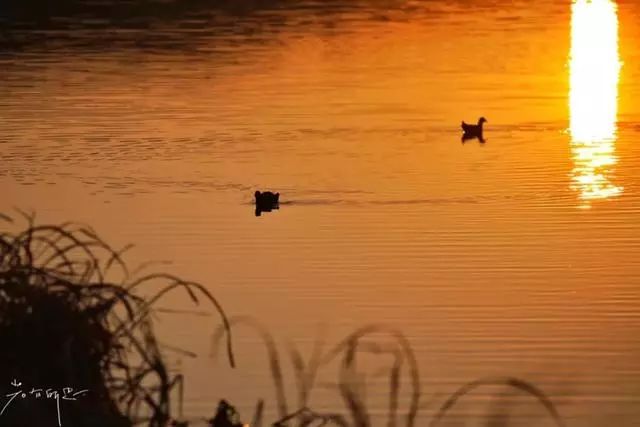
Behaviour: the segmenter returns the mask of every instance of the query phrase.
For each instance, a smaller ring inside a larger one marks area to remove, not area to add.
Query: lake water
[[[535,384],[553,399],[569,426],[636,426],[640,415],[640,24],[640,5],[633,1],[437,1],[303,1],[207,6],[197,2],[188,7],[166,2],[145,10],[103,2],[84,10],[62,9],[59,17],[38,23],[18,12],[0,24],[0,171],[1,211],[11,213],[15,207],[36,211],[39,222],[88,222],[115,246],[136,243],[128,258],[133,265],[148,261],[171,261],[155,268],[201,282],[219,298],[229,315],[251,315],[273,334],[282,352],[291,412],[297,407],[286,343],[292,340],[307,354],[319,336],[332,345],[357,327],[376,322],[404,332],[418,357],[425,405],[420,417],[422,425],[449,394],[468,381],[489,376],[518,376]],[[185,416],[193,418],[212,414],[218,398],[228,398],[248,421],[258,398],[266,398],[268,420],[277,418],[273,387],[263,344],[256,332],[239,324],[236,333],[237,370],[209,357],[210,337],[219,320],[209,306],[194,307],[176,293],[162,301],[162,308],[192,311],[160,314],[155,325],[166,343],[198,354],[197,359],[168,354],[186,376]],[[449,425],[483,425],[492,403],[478,395],[458,405]],[[343,411],[334,372],[328,367],[311,399],[316,409]],[[386,424],[387,385],[379,378],[368,380],[367,399],[379,425]],[[540,406],[529,400],[508,407],[514,414],[513,425],[549,425]],[[255,189],[280,191],[282,204],[278,210],[255,217],[252,204]],[[486,116],[485,143],[460,141],[460,120],[473,121]]]

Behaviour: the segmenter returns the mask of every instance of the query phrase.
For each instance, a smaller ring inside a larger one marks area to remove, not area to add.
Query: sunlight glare
[[[621,66],[618,50],[618,29],[617,6],[612,0],[576,0],[572,5],[570,68],[570,128],[574,165],[572,181],[572,189],[579,191],[583,203],[582,207],[590,207],[589,200],[610,198],[621,194],[623,188],[614,185],[609,179],[610,168],[617,162],[615,150],[619,72]]]

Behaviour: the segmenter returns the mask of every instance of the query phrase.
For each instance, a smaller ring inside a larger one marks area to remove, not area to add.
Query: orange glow
[[[610,177],[611,169],[617,162],[615,151],[619,73],[621,65],[618,50],[618,24],[616,4],[610,0],[576,0],[572,7],[572,23],[570,65],[570,127],[574,165],[572,173],[572,189],[579,191],[583,209],[590,207],[590,201],[596,199],[604,199],[620,195],[624,189],[611,182]]]

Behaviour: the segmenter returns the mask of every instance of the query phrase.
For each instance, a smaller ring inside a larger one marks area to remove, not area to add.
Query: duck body
[[[257,191],[254,193],[255,199],[255,204],[256,208],[255,210],[256,216],[260,216],[262,212],[269,212],[274,209],[279,209],[279,193],[274,193],[269,191],[263,192]]]
[[[483,135],[483,124],[488,121],[484,117],[480,117],[477,124],[469,124],[462,121],[461,123],[461,127],[463,131],[462,139],[464,143],[465,140],[476,138],[483,142],[484,142]]]

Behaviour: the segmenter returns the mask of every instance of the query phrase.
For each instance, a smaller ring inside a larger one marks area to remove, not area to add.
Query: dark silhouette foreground
[[[162,296],[175,289],[185,290],[195,302],[201,296],[218,308],[225,330],[230,332],[226,316],[213,296],[203,286],[164,274],[148,274],[132,280],[118,250],[113,250],[88,227],[71,224],[56,226],[34,224],[32,218],[27,217],[28,227],[16,233],[0,231],[0,344],[0,409],[4,408],[0,421],[1,426],[24,427],[62,426],[79,427],[125,427],[142,424],[155,427],[168,425],[172,408],[172,390],[181,380],[181,376],[170,373],[161,354],[161,345],[156,341],[151,322],[152,305]],[[144,298],[137,295],[138,288],[153,286],[152,294]],[[11,227],[11,219],[0,214],[0,230]],[[233,366],[233,354],[228,340],[228,355]],[[9,402],[11,395],[17,392],[18,396]]]
[[[151,322],[154,302],[173,289],[183,289],[196,303],[201,296],[217,309],[222,321],[212,338],[212,353],[223,347],[231,365],[235,367],[230,336],[231,327],[241,324],[253,328],[263,340],[275,389],[274,402],[279,418],[273,426],[303,426],[327,424],[349,427],[368,427],[379,424],[380,416],[386,417],[389,425],[415,427],[419,425],[440,426],[457,402],[479,387],[502,386],[533,397],[557,427],[566,426],[551,400],[540,390],[528,382],[512,377],[486,378],[465,384],[444,401],[426,425],[418,420],[423,394],[416,357],[406,337],[398,330],[381,325],[364,326],[349,334],[336,345],[326,349],[320,340],[306,359],[292,343],[289,350],[298,393],[286,393],[280,350],[268,330],[250,317],[228,318],[214,297],[200,285],[165,274],[151,274],[131,279],[118,251],[111,250],[89,227],[66,224],[59,226],[36,226],[29,217],[26,230],[13,233],[0,231],[0,340],[3,350],[0,355],[0,426],[23,427],[63,426],[76,427],[129,427],[134,425],[187,427],[192,423],[182,418],[180,400],[176,406],[173,394],[175,386],[182,388],[182,379],[168,370],[161,353],[162,346],[156,341]],[[375,414],[365,398],[364,373],[358,360],[363,357],[381,357],[387,364],[389,406],[386,414]],[[338,366],[335,388],[345,403],[345,412],[320,412],[313,409],[310,393],[319,382],[319,369],[329,365]],[[221,399],[214,417],[206,421],[212,427],[242,427],[239,414],[227,401]],[[35,389],[55,390],[62,396],[70,394],[69,389],[86,391],[75,400],[58,400],[36,396]],[[264,401],[259,400],[250,426],[263,425]],[[137,288],[154,284],[154,294],[143,298],[136,295]],[[495,420],[510,408],[503,406],[496,409]],[[17,391],[24,392],[7,404],[9,395]],[[3,220],[9,227],[10,219],[0,214],[0,227]],[[292,410],[288,398],[298,396]],[[119,282],[115,278],[118,272],[123,276]],[[487,425],[507,426],[498,422]]]

